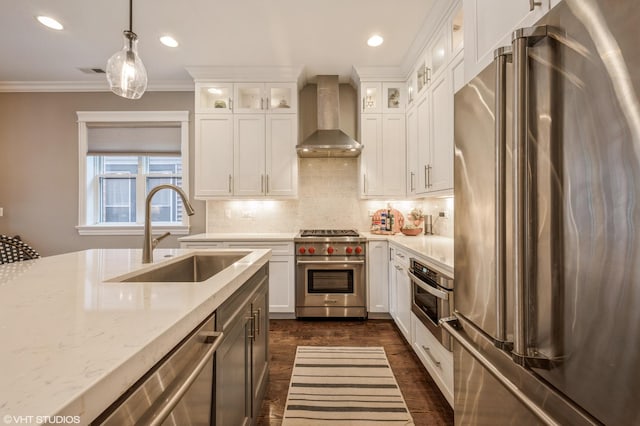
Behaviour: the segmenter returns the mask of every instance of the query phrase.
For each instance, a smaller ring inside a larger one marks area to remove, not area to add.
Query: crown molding
[[[214,80],[218,82],[222,81],[233,82],[253,82],[257,81],[266,82],[299,82],[304,68],[303,66],[276,66],[254,67],[220,66],[191,66],[186,68],[187,72],[191,75],[196,82],[204,82]]]
[[[110,92],[106,81],[0,81],[0,92]],[[148,84],[147,91],[194,91],[194,83],[191,81],[159,81]]]
[[[374,81],[406,81],[406,75],[400,67],[369,67],[353,66],[352,69],[351,79],[358,84],[361,82]]]

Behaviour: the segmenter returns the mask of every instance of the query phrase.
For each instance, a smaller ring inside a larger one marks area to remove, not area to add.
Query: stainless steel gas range
[[[296,253],[296,317],[343,317],[366,318],[366,239],[354,230],[315,230],[301,230],[294,240]]]

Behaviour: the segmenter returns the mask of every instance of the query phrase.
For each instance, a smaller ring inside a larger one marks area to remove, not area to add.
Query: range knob
[[[334,250],[334,248],[330,246],[327,249],[327,253],[329,254],[333,254]]]
[[[304,247],[300,247],[299,249],[299,253],[302,254],[303,254],[307,251],[306,250]]]
[[[314,254],[315,252],[315,248],[313,247],[309,247],[308,251],[310,255],[311,254]]]
[[[353,248],[351,247],[347,247],[346,249],[346,253],[349,254],[351,254],[353,252]]]
[[[355,249],[356,254],[361,254],[363,250],[362,247],[358,246]]]

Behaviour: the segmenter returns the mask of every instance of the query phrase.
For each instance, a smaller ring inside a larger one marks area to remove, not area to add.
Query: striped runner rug
[[[286,426],[326,424],[331,425],[414,425],[413,420],[406,405],[382,347],[346,347],[298,346],[296,355],[282,425]]]

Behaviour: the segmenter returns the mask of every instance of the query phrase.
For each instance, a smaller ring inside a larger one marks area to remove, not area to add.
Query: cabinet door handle
[[[269,97],[266,97],[266,107],[265,109],[269,110],[270,108]]]
[[[261,308],[258,308],[254,313],[255,333],[256,335],[260,335],[260,328],[261,312]]]
[[[542,4],[542,2],[537,1],[533,0],[529,0],[530,10],[531,11],[532,11],[536,8],[535,7],[543,5]]]
[[[365,99],[363,96],[362,101],[362,112],[365,112]]]
[[[415,191],[414,180],[415,174],[416,173],[412,172],[410,174],[410,192],[411,192]]]
[[[363,174],[363,194],[366,194],[367,193],[366,188],[366,174]]]
[[[427,72],[426,76],[427,74],[426,80],[427,78],[427,82],[428,84],[431,80],[431,68],[428,68],[427,66]]]
[[[269,176],[267,173],[266,178],[266,194],[269,194],[270,193],[269,184]]]
[[[424,188],[427,189],[428,187],[428,167],[426,164],[424,167]]]
[[[423,345],[421,345],[423,349],[427,355],[436,366],[436,367],[441,368],[441,362],[436,359],[431,352],[430,348]]]
[[[255,341],[255,316],[253,315],[250,316],[245,319],[250,322],[251,322],[249,329],[249,331],[247,337],[248,338],[253,341]]]
[[[232,110],[233,107],[232,106],[233,101],[231,97],[229,97],[228,100],[228,109],[231,110]]]
[[[433,185],[430,182],[430,171],[432,167],[430,166],[431,165],[427,166],[428,179],[428,183],[427,187],[431,187]]]
[[[262,193],[266,192],[264,190],[264,183],[265,179],[264,175],[265,174],[261,175],[261,193]]]
[[[232,191],[232,176],[233,175],[229,174],[228,179],[228,191],[231,195]]]

